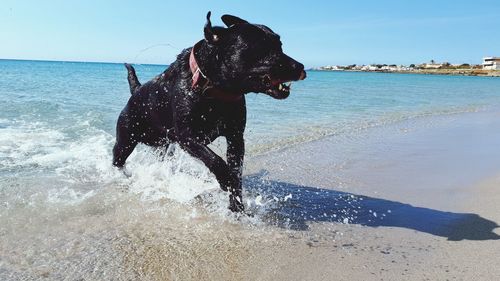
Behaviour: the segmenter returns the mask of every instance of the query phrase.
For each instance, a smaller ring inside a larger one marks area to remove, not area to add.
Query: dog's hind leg
[[[160,156],[162,161],[165,160],[165,157],[173,157],[173,156],[175,152],[175,147],[174,143],[176,143],[176,137],[173,130],[171,129],[167,131],[167,137],[161,145]]]
[[[165,158],[169,157],[167,158],[173,157],[174,153],[174,146],[170,143],[165,143],[158,147],[158,154],[160,161],[165,161]]]
[[[141,85],[137,77],[135,70],[132,65],[125,63],[125,67],[126,67],[128,72],[128,76],[127,76],[131,94],[135,94],[134,93]]]

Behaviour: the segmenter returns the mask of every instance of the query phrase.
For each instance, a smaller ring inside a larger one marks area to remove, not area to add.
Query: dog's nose
[[[297,61],[294,65],[295,70],[296,68],[297,73],[299,73],[298,80],[304,80],[306,77],[306,73],[304,69],[304,65],[298,62]]]
[[[295,73],[299,74],[298,76],[298,80],[302,80],[306,78],[306,72],[304,70],[304,66],[303,64],[296,61],[293,61],[292,65],[292,69],[293,67]]]
[[[283,79],[288,80],[302,80],[306,78],[306,74],[304,70],[304,65],[290,57],[285,54],[282,54],[281,58],[278,65],[275,69],[277,76]]]
[[[304,80],[306,77],[307,76],[305,71],[303,69],[299,77],[299,80]]]

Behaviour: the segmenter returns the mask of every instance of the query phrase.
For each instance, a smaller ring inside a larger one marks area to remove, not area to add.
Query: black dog
[[[291,86],[283,83],[304,79],[306,75],[303,65],[284,54],[281,47],[280,37],[264,25],[251,24],[237,17],[229,15],[222,16],[222,20],[227,27],[212,27],[209,12],[204,30],[204,38],[191,48],[183,50],[174,62],[160,75],[143,85],[137,79],[134,68],[127,64],[129,85],[132,96],[118,118],[113,164],[118,167],[123,167],[127,158],[139,142],[152,146],[167,148],[170,143],[176,142],[192,156],[202,161],[215,176],[224,191],[230,191],[230,210],[237,212],[243,211],[241,178],[244,153],[244,140],[243,136],[246,122],[246,108],[244,94],[251,92],[261,92],[277,99],[288,98]],[[224,136],[227,141],[227,163],[206,146],[220,136]]]

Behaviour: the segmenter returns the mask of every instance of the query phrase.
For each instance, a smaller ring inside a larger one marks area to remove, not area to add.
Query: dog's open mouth
[[[265,94],[277,99],[284,99],[288,97],[290,93],[292,81],[284,81],[277,79],[271,79],[269,75],[268,77],[267,74],[264,78],[266,87]]]
[[[273,82],[272,81],[271,86],[272,87],[265,91],[267,92],[265,93],[277,99],[283,99],[288,97],[289,96],[292,82],[291,81],[282,83],[278,81],[277,82]]]
[[[264,75],[263,80],[265,87],[264,93],[276,99],[283,99],[287,98],[290,94],[291,87],[292,81],[303,80],[307,77],[305,71],[300,72],[300,76],[295,79],[281,79],[273,78],[269,75]]]

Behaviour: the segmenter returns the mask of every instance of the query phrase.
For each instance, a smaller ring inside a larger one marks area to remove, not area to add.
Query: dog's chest
[[[194,120],[194,124],[199,130],[202,133],[211,135],[221,133],[225,128],[227,121],[227,117],[225,113],[221,108],[216,106],[209,105],[207,106],[203,106],[197,114],[193,116]]]
[[[193,117],[193,125],[197,128],[199,133],[211,140],[223,135],[229,130],[234,129],[234,124],[233,120],[239,119],[237,107],[235,109],[235,105],[223,103],[214,102],[210,101],[200,106],[199,108]]]

